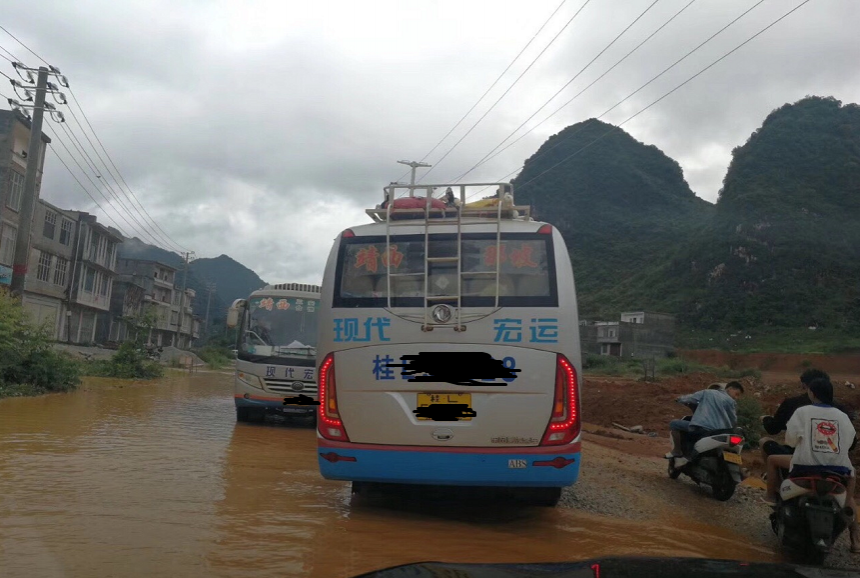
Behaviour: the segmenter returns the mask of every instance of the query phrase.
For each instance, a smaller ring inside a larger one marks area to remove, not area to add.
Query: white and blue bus
[[[366,211],[375,222],[346,229],[336,239],[325,269],[319,316],[318,358],[319,410],[317,429],[320,472],[324,478],[351,481],[355,493],[381,483],[462,486],[506,486],[533,504],[556,505],[563,488],[576,482],[580,466],[580,396],[581,362],[577,305],[571,262],[563,238],[554,226],[531,219],[528,207],[514,206],[512,186],[506,182],[471,185],[393,185],[385,188],[385,198],[397,200]],[[467,205],[468,194],[490,187],[497,188],[497,197]],[[436,189],[447,190],[447,202],[432,196]]]
[[[263,421],[268,414],[314,417],[318,406],[316,375],[316,353],[317,323],[320,300],[320,286],[297,283],[287,283],[267,286],[252,293],[248,298],[235,300],[228,312],[227,326],[237,328],[237,356],[234,393],[237,421]]]

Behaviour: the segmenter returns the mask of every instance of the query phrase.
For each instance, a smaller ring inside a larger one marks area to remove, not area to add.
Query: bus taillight
[[[330,440],[349,441],[338,411],[335,376],[334,353],[329,353],[324,359],[320,367],[318,383],[319,387],[319,419],[318,430],[323,437]]]
[[[579,433],[581,425],[580,420],[576,369],[564,355],[557,353],[557,365],[555,389],[552,414],[542,441],[540,445],[565,445],[574,440]]]

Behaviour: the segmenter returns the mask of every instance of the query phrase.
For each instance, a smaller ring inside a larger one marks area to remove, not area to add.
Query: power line
[[[20,62],[20,58],[19,60],[16,55],[11,52],[1,45],[0,44],[0,49],[4,52],[9,55],[8,57],[0,53],[0,57],[2,57],[11,62]]]
[[[467,171],[454,180],[458,182],[474,170],[500,154],[514,145],[546,122],[570,104],[621,64],[674,20],[698,0],[691,0],[647,37],[608,69],[579,92],[548,116],[499,151],[495,150],[512,136],[530,120],[534,115],[528,119],[515,130],[482,159]]]
[[[78,184],[80,187],[102,212],[105,219],[110,221],[117,230],[125,237],[129,237],[117,223],[115,219],[111,217],[101,205],[92,195],[89,191],[78,178],[63,159],[61,155],[55,149],[54,155],[63,165],[72,177]],[[54,134],[53,140],[60,142]]]
[[[89,127],[105,154],[109,159],[116,173],[120,178],[133,199],[133,202],[129,199],[136,212],[146,221],[147,217],[154,226],[154,230],[156,229],[161,232],[155,235],[169,246],[184,250],[184,247],[172,239],[149,214],[134,194],[121,174],[101,141],[96,133],[84,111],[80,105],[74,93],[73,89],[69,86],[69,92]],[[116,183],[121,192],[128,198],[130,195],[124,192],[116,177],[112,172],[100,155],[75,115],[74,111],[70,105],[69,110],[81,130],[105,168]],[[0,28],[36,57],[50,67],[50,65],[47,61],[16,37],[4,27],[0,25]],[[116,196],[118,201],[122,202],[109,183],[106,183],[112,193]],[[145,218],[138,209],[134,207],[134,201],[138,202],[137,205],[146,216]],[[4,48],[3,50],[10,54],[14,58],[16,56]],[[129,211],[129,213],[134,218],[133,212]],[[96,173],[102,172],[95,170]]]
[[[116,181],[116,175],[120,179],[128,192],[152,224],[162,233],[161,237],[177,248],[187,251],[187,249],[172,239],[151,216],[139,200],[125,180],[112,158],[95,131],[85,112],[80,105],[74,93],[73,89],[69,86],[69,91],[73,101],[80,111],[93,135],[108,159],[116,174],[111,173],[119,187],[119,181]],[[105,165],[109,172],[111,170]]]
[[[734,48],[680,84],[622,122],[589,143],[524,183],[517,187],[520,188],[526,186],[550,171],[565,163],[573,157],[625,124],[672,94],[735,52],[796,11],[803,6],[812,0],[804,0],[804,1]]]
[[[23,47],[40,60],[47,66],[51,66],[48,62],[36,53],[4,27],[0,24],[0,30],[2,30],[16,41]]]
[[[590,2],[592,0],[587,0],[567,22],[544,48],[532,61],[527,67],[492,105],[444,155],[440,159],[434,163],[434,166],[423,175],[419,181],[425,178],[473,131],[513,88],[560,36]]]
[[[100,171],[80,140],[66,124],[62,122],[61,127],[72,142],[78,152],[83,156],[86,163],[97,179],[101,179],[102,184],[112,195],[117,202],[122,208],[134,221],[138,227],[131,226],[135,231],[142,232],[141,235],[145,234],[155,241],[155,245],[160,245],[163,241],[158,240],[151,232],[137,217],[134,213],[117,193],[108,180],[102,178],[102,171]],[[80,124],[70,108],[70,110],[75,121],[80,128]]]
[[[648,81],[597,117],[598,120],[602,118],[669,71],[698,50],[741,19],[758,6],[762,4],[764,0],[759,1],[687,53]],[[571,132],[548,148],[536,154],[532,159],[533,161],[541,158],[574,136],[582,129],[580,128]],[[502,178],[502,180],[516,173],[524,167],[524,165]],[[470,198],[482,191],[479,191],[468,197]]]
[[[118,201],[139,226],[149,234],[153,239],[160,239],[156,244],[164,244],[168,247],[178,247],[177,243],[173,243],[157,233],[153,234],[154,230],[152,226],[145,224],[146,220],[137,208],[136,209],[127,194],[123,191],[116,177],[112,174],[87,133],[78,119],[72,107],[68,107],[73,119],[91,147],[111,178],[113,178],[121,192],[124,194],[131,205],[131,210],[107,179],[103,179],[104,183]],[[95,162],[89,154],[85,153],[87,158],[90,160],[93,169],[97,176],[101,176],[105,173],[98,169]],[[144,223],[137,219],[138,215],[142,218]],[[75,135],[74,138],[80,142]],[[83,143],[80,143],[83,150]]]
[[[421,162],[425,161],[462,123],[475,109],[498,83],[528,48],[561,8],[568,0],[563,0],[549,16],[515,57],[482,95],[452,128],[436,143],[431,150],[420,159]],[[411,172],[407,171],[396,180],[401,180]]]
[[[146,242],[151,243],[157,246],[159,242],[153,240],[151,236],[145,235],[141,233],[137,229],[126,217],[123,213],[111,204],[111,200],[92,179],[62,139],[55,133],[53,137],[64,149],[72,160],[78,166],[82,173],[90,182],[96,190],[120,218],[128,225],[130,230],[138,233]],[[74,135],[71,135],[68,128],[64,126],[64,123],[58,123],[65,132],[69,138],[74,139]]]

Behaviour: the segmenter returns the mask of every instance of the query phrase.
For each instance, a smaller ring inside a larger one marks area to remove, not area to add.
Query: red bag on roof
[[[400,209],[425,209],[427,205],[427,199],[424,197],[403,197],[394,200],[392,207],[392,220],[397,219],[424,219],[425,215],[423,211],[419,212],[395,214],[394,211]],[[431,208],[445,210],[446,206],[445,202],[440,199],[433,198],[430,200]],[[445,214],[437,210],[432,212],[430,216],[442,217]]]

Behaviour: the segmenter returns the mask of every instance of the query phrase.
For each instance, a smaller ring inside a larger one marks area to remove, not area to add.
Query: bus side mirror
[[[239,311],[236,307],[232,307],[228,309],[226,324],[228,328],[234,328],[238,325],[239,321]]]

